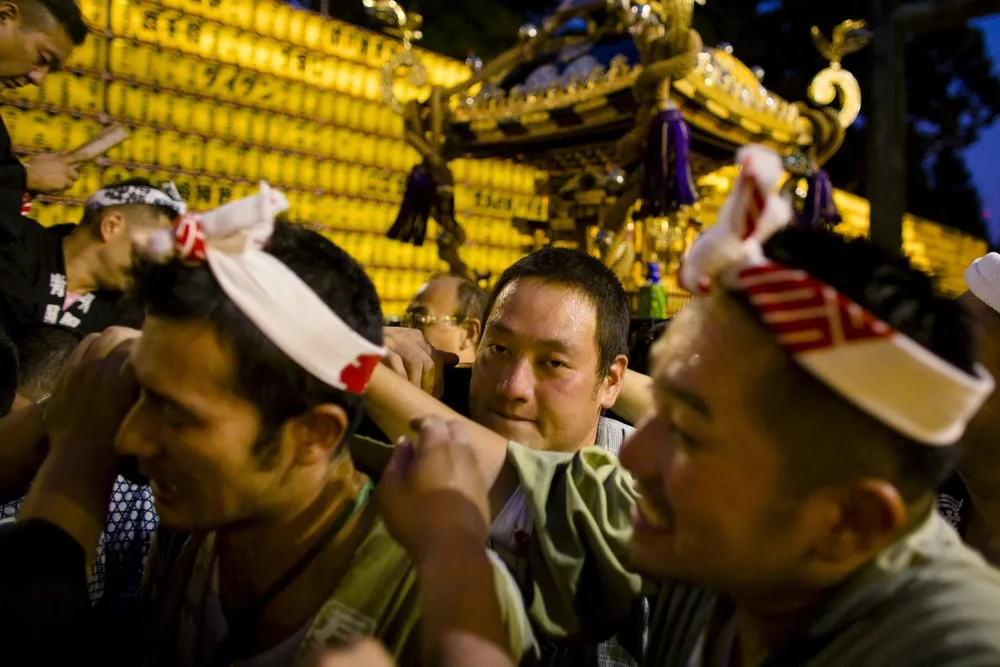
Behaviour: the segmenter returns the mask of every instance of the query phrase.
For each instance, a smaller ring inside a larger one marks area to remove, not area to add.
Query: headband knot
[[[176,220],[173,230],[163,230],[149,236],[142,250],[152,260],[161,263],[173,258],[192,264],[206,263],[220,287],[246,317],[274,344],[303,369],[332,387],[355,394],[362,394],[385,351],[353,330],[294,272],[276,257],[262,250],[273,234],[276,217],[290,206],[282,193],[261,182],[258,194],[204,213],[186,213]]]

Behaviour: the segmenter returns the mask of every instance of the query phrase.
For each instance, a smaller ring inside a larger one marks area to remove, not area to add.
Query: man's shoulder
[[[617,457],[621,447],[627,437],[635,431],[634,427],[613,418],[602,416],[599,421],[597,434],[595,442],[595,446],[610,452]]]

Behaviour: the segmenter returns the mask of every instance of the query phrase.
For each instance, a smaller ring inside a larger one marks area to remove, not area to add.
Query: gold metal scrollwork
[[[395,95],[394,88],[398,70],[403,70],[407,81],[416,88],[427,86],[429,80],[426,69],[419,57],[413,51],[412,42],[422,38],[421,28],[423,19],[419,14],[406,12],[396,0],[363,0],[364,6],[371,16],[388,27],[389,32],[401,37],[403,48],[384,64],[381,71],[381,92],[384,102],[398,114],[403,113],[403,106]]]
[[[812,81],[809,88],[809,98],[818,105],[831,105],[839,99],[841,107],[838,116],[841,126],[846,129],[854,123],[860,114],[861,106],[861,91],[859,83],[852,73],[842,68],[841,62],[844,57],[862,49],[871,41],[865,20],[845,21],[833,29],[832,40],[827,40],[818,27],[813,27],[811,33],[817,49],[830,63],[830,67],[820,72]]]

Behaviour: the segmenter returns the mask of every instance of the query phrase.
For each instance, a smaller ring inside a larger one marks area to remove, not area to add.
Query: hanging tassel
[[[816,169],[808,178],[808,190],[802,212],[798,217],[798,226],[804,228],[821,228],[835,225],[841,222],[842,218],[837,210],[833,195],[834,189],[829,175],[823,170]]]
[[[660,111],[653,120],[648,141],[642,196],[643,203],[638,216],[640,220],[650,217],[664,217],[696,202],[697,198],[697,188],[692,175],[690,157],[690,137],[688,128],[679,109],[669,108]]]
[[[436,185],[428,170],[422,163],[412,169],[408,178],[404,195],[397,218],[387,234],[390,239],[421,246],[425,240],[428,221],[432,207],[437,199]]]

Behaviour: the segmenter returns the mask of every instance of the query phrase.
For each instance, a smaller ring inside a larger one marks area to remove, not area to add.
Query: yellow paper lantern
[[[137,128],[132,135],[123,145],[128,155],[128,159],[134,162],[142,164],[154,164],[157,158],[158,142],[157,132],[149,128]]]
[[[69,81],[73,76],[65,72],[55,72],[46,77],[42,89],[43,103],[60,108],[67,106]]]
[[[302,115],[302,105],[305,92],[305,86],[293,83],[289,83],[285,85],[285,103],[279,110],[294,115]]]
[[[165,100],[169,122],[164,125],[180,131],[189,131],[193,125],[193,121],[192,117],[194,112],[195,100],[184,96],[173,96],[165,95]],[[155,103],[160,103],[158,99]]]
[[[219,64],[209,78],[210,84],[202,93],[206,92],[211,96],[222,101],[233,101],[238,102],[247,98],[242,98],[238,93],[240,79],[243,73],[236,67],[232,65],[223,64]]]
[[[103,30],[108,28],[108,3],[103,0],[80,0],[79,5],[82,13],[87,23],[92,27],[99,30]]]
[[[334,164],[328,160],[320,160],[316,162],[316,171],[315,175],[316,187],[324,191],[331,191],[334,186]]]
[[[229,153],[227,144],[220,139],[212,139],[206,142],[205,147],[204,170],[210,173],[217,174],[233,174],[229,158]]]
[[[205,17],[214,21],[222,21],[229,11],[229,5],[231,0],[224,1],[222,0],[206,0],[203,4],[203,11]]]
[[[205,101],[191,101],[192,109],[190,123],[190,129],[203,134],[207,134],[211,132],[213,112],[215,108],[211,102]]]
[[[313,159],[308,157],[304,157],[299,159],[298,171],[295,179],[299,186],[313,191],[319,187],[317,175],[317,162]]]
[[[222,137],[228,137],[232,136],[233,129],[232,115],[233,111],[232,107],[217,104],[212,106],[211,115],[211,125],[210,130],[214,135]]]
[[[276,76],[283,79],[291,79],[291,59],[294,48],[289,45],[279,44],[277,48],[272,51],[272,59],[270,67],[270,71]]]
[[[199,172],[204,169],[205,146],[202,138],[192,135],[187,135],[182,138],[178,160],[179,166],[186,171]]]
[[[252,136],[251,129],[252,115],[250,110],[243,108],[236,108],[232,111],[231,124],[231,136],[241,141],[250,141]]]
[[[222,62],[227,64],[236,65],[239,63],[242,57],[241,42],[241,30],[230,26],[223,26],[218,31],[218,35],[216,43],[216,57]]]
[[[138,11],[135,11],[131,14],[129,24],[132,32],[129,36],[133,37],[143,42],[150,44],[157,44],[158,40],[158,28],[160,15],[164,10],[158,7],[149,5],[144,5],[134,8]]]
[[[380,106],[376,104],[359,104],[359,125],[362,130],[369,133],[374,134],[378,133],[380,117]]]
[[[138,12],[137,8],[126,2],[112,2],[110,14],[110,27],[111,31],[115,36],[128,37],[133,37],[135,36],[131,23],[133,14]]]
[[[324,50],[322,44],[326,20],[323,16],[312,13],[306,14],[303,32],[303,43],[305,47],[312,51],[320,52]]]
[[[372,137],[362,135],[358,137],[356,160],[361,163],[367,165],[375,165],[375,141]]]
[[[272,21],[269,27],[269,31],[265,31],[265,34],[269,34],[279,41],[285,42],[289,42],[289,29],[292,15],[297,11],[290,6],[283,3],[279,3],[274,10]]]
[[[268,143],[268,137],[270,116],[254,110],[253,115],[253,121],[251,124],[251,143],[258,147],[265,147]]]
[[[332,191],[338,194],[345,194],[347,190],[349,177],[348,174],[348,165],[342,162],[333,162],[333,184]]]
[[[292,44],[301,47],[305,47],[306,20],[309,15],[306,11],[300,10],[292,12],[289,17],[286,39]]]
[[[222,17],[223,22],[230,24],[245,30],[252,30],[254,23],[254,0],[227,0],[226,5],[226,11]]]
[[[90,114],[97,114],[103,111],[104,103],[104,91],[105,85],[103,81],[99,79],[77,75],[72,75],[67,79],[68,97],[68,106],[72,109]]]
[[[278,182],[287,186],[297,186],[297,177],[300,171],[300,167],[301,159],[295,155],[289,154],[282,157],[279,163],[280,167],[279,178]]]
[[[254,69],[256,54],[255,54],[258,37],[252,33],[248,32],[240,32],[237,39],[236,46],[237,53],[236,56],[236,62],[241,68]]]
[[[292,132],[291,123],[287,117],[279,115],[270,115],[267,120],[267,135],[265,143],[268,147],[282,149],[292,147]]]
[[[252,182],[258,181],[261,176],[261,151],[255,148],[248,148],[242,156],[237,173]]]
[[[362,193],[363,177],[363,173],[362,168],[351,166],[347,170],[347,184],[345,190],[346,194],[356,196]]]
[[[180,168],[182,159],[181,155],[184,143],[182,135],[177,132],[171,131],[165,131],[158,134],[157,151],[157,163],[168,168]]]
[[[260,167],[260,178],[270,183],[279,183],[281,178],[281,154],[276,151],[261,152]]]
[[[324,157],[333,157],[335,150],[335,144],[340,131],[330,126],[315,126],[314,131],[316,142],[314,152]]]

